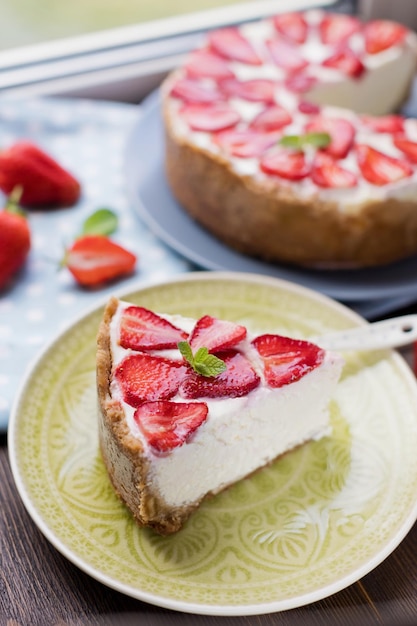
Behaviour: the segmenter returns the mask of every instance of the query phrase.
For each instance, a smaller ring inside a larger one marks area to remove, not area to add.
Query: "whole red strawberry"
[[[22,187],[21,204],[28,207],[61,206],[71,206],[78,201],[81,190],[80,184],[76,178],[66,170],[54,159],[33,143],[25,141],[20,141],[0,153],[0,190],[9,195],[16,186]]]
[[[28,223],[23,213],[19,208],[15,200],[11,197],[7,205],[0,213],[0,289],[4,288],[25,263],[27,257],[31,246],[31,235]]]
[[[136,256],[104,235],[84,235],[79,238],[67,249],[63,263],[69,270],[80,285],[91,287],[98,286],[132,272],[136,262]]]

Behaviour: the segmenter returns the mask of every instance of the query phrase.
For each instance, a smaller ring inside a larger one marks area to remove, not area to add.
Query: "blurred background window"
[[[137,103],[158,84],[166,73],[181,62],[183,55],[196,46],[205,30],[264,17],[271,14],[319,6],[336,8],[347,13],[354,10],[356,0],[215,0],[0,0],[0,96],[13,98],[35,95],[61,95],[113,99]]]
[[[266,3],[259,0],[243,3],[238,0],[88,0],[0,0],[0,50],[101,31],[195,12],[241,5],[243,16],[249,4],[262,6]],[[290,10],[303,4],[292,0],[283,1],[276,0],[277,11]]]
[[[160,0],[0,0],[0,49],[32,44],[64,37],[70,37],[108,29],[180,15],[196,11],[216,8],[226,5],[238,4],[239,0]]]

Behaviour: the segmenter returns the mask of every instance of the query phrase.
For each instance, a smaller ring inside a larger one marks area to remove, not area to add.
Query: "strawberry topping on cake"
[[[404,26],[385,20],[377,20],[364,25],[354,16],[317,11],[290,12],[265,20],[262,30],[254,28],[253,34],[250,26],[227,28],[208,34],[207,45],[191,54],[184,66],[169,80],[171,104],[176,107],[178,116],[190,131],[209,133],[204,145],[215,153],[226,154],[235,159],[253,159],[252,173],[257,177],[268,176],[289,181],[305,180],[304,184],[321,189],[359,188],[364,182],[378,187],[391,184],[400,178],[390,174],[381,176],[368,173],[369,168],[363,165],[362,149],[355,144],[367,145],[370,153],[376,148],[388,163],[397,157],[408,163],[409,148],[400,155],[396,139],[398,133],[404,134],[405,119],[400,115],[389,114],[379,117],[368,113],[360,115],[344,109],[320,109],[317,102],[323,89],[323,104],[328,104],[329,94],[347,81],[352,94],[361,88],[375,70],[375,61],[381,53],[407,46],[412,34]],[[336,159],[346,161],[332,168],[327,164],[324,178],[312,163],[314,156],[279,152],[275,150],[282,136],[289,134],[299,135],[306,131],[326,133],[330,136],[328,146],[321,149]],[[374,142],[381,133],[392,133],[392,138],[379,149]],[[401,177],[414,175],[414,167],[403,166]],[[416,64],[416,47],[407,63]],[[412,131],[417,138],[417,128],[415,124]],[[243,103],[252,103],[253,107],[245,107]],[[333,175],[326,175],[333,168]],[[365,161],[373,157],[367,154]]]
[[[117,344],[126,351],[114,369],[113,375],[124,402],[135,408],[134,418],[152,449],[160,452],[185,443],[189,435],[201,425],[208,415],[207,399],[237,398],[247,396],[262,383],[275,388],[294,382],[320,365],[324,357],[324,351],[308,342],[270,334],[261,335],[249,342],[247,328],[240,324],[206,315],[195,321],[189,332],[178,327],[167,318],[141,306],[130,305],[121,308],[118,319]],[[175,432],[175,422],[178,418],[181,435]],[[205,408],[200,413],[197,401],[190,404],[189,400],[199,401]],[[250,346],[254,347],[259,358],[255,358]],[[158,428],[161,434],[162,442],[158,444]],[[151,417],[155,408],[155,420]]]
[[[198,50],[190,54],[184,65],[171,72],[161,87],[163,120],[165,135],[165,170],[168,184],[177,203],[198,223],[227,246],[268,263],[286,263],[316,269],[360,268],[385,265],[417,255],[417,120],[397,113],[409,97],[417,65],[417,35],[405,26],[389,20],[372,20],[364,24],[355,16],[315,9],[281,14],[208,33]]]

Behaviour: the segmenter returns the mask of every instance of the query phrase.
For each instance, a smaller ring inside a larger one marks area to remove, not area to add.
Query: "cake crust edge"
[[[117,495],[129,509],[140,526],[150,527],[162,535],[172,534],[180,529],[199,503],[173,509],[167,506],[159,495],[151,491],[148,486],[149,466],[140,440],[131,434],[120,402],[111,396],[110,385],[112,365],[109,325],[118,305],[118,298],[112,297],[106,305],[97,335],[97,361],[96,372],[98,401],[99,443],[101,454],[110,480]]]

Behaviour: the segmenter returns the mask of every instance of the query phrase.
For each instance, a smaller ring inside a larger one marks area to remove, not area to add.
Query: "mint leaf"
[[[192,365],[193,365],[194,359],[194,358],[191,347],[187,341],[182,341],[178,343],[178,348],[180,352],[186,361]]]
[[[115,232],[118,226],[118,219],[116,214],[108,208],[102,208],[97,210],[86,219],[83,225],[81,235],[100,235],[107,236]]]
[[[197,373],[206,377],[214,377],[225,371],[227,367],[225,362],[214,355],[209,353],[206,347],[200,347],[194,355],[188,341],[182,341],[178,343],[178,347],[183,357]]]
[[[302,144],[303,146],[302,137],[298,135],[285,135],[280,139],[279,144],[285,147],[291,148],[297,150],[302,150]]]
[[[285,135],[280,139],[279,144],[285,147],[301,151],[308,145],[310,145],[316,148],[325,148],[330,144],[331,140],[329,133],[323,132],[313,132],[302,135]]]
[[[329,133],[323,132],[313,132],[305,134],[304,138],[304,142],[318,148],[325,148],[330,144],[331,140]]]

